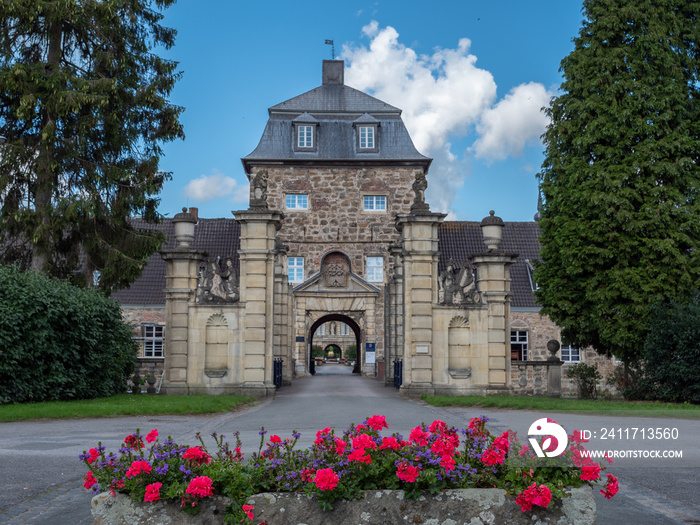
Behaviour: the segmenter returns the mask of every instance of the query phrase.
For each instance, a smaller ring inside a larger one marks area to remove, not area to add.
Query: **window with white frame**
[[[350,334],[350,327],[346,324],[341,322],[340,325],[340,335],[345,336],[351,335]]]
[[[383,257],[367,257],[367,274],[366,272],[368,282],[383,282]]]
[[[528,361],[528,332],[525,330],[511,330],[511,335],[510,339],[511,347],[511,360]]]
[[[299,283],[303,282],[304,270],[304,257],[288,257],[287,261],[288,277],[289,282]]]
[[[165,355],[163,354],[164,340],[164,327],[157,325],[142,325],[142,335],[141,339],[142,351],[142,356],[145,358],[161,358]]]
[[[382,195],[364,195],[363,198],[363,209],[366,211],[386,211],[386,196]]]
[[[580,349],[573,347],[570,345],[561,345],[561,361],[567,362],[576,363],[581,361],[581,356]]]
[[[285,203],[286,209],[291,210],[308,210],[308,194],[287,194],[286,196]]]
[[[315,333],[316,336],[325,336],[326,334],[326,322],[318,327]]]
[[[375,143],[375,126],[359,126],[358,131],[359,149],[364,150],[370,149],[374,150],[376,148]]]
[[[297,149],[314,149],[314,139],[313,135],[314,131],[314,126],[310,125],[297,125]]]

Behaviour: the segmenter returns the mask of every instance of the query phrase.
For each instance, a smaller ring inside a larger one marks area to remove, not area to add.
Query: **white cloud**
[[[190,198],[199,202],[203,202],[224,197],[231,197],[230,200],[236,202],[247,202],[249,197],[249,184],[240,185],[233,177],[226,176],[218,172],[215,172],[211,175],[202,175],[198,178],[190,181],[185,187],[185,194]]]
[[[474,143],[472,147],[475,157],[489,160],[503,159],[509,156],[519,155],[527,144],[538,143],[549,121],[542,108],[548,105],[551,98],[554,94],[546,89],[542,84],[532,82],[526,84],[522,84],[512,89],[510,93],[493,107],[484,112],[476,128],[479,137]]]
[[[537,83],[524,84],[515,88],[502,100],[496,103],[497,87],[492,74],[476,66],[477,57],[469,52],[471,41],[466,38],[460,39],[455,49],[435,48],[431,54],[420,55],[399,41],[399,33],[391,26],[380,28],[378,22],[373,21],[362,29],[364,36],[370,39],[369,47],[344,45],[340,58],[346,61],[345,79],[347,84],[362,91],[368,91],[378,98],[403,110],[402,117],[418,151],[434,159],[430,172],[427,196],[433,210],[449,213],[448,217],[454,216],[451,207],[456,194],[455,189],[462,186],[470,171],[468,157],[476,157],[492,160],[520,154],[525,146],[535,142],[544,131],[548,120],[539,109],[548,104],[552,93]],[[455,156],[450,150],[452,140],[470,133],[477,134],[473,146],[466,151],[467,156]]]

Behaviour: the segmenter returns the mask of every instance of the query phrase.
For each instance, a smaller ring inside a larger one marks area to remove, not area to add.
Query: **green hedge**
[[[77,288],[64,281],[49,278],[34,272],[22,272],[15,269],[0,266],[0,403],[27,402],[54,400],[85,399],[108,396],[125,390],[127,377],[133,372],[138,350],[132,339],[130,328],[123,321],[118,304],[95,290]]]

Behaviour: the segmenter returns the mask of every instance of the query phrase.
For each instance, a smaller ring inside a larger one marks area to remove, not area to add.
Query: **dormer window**
[[[317,120],[309,114],[305,112],[298,117],[293,121],[294,127],[294,151],[311,152],[316,151],[316,132],[318,124]]]
[[[378,152],[378,132],[379,120],[366,113],[354,121],[353,125],[356,131],[356,147],[358,153],[367,153]]]
[[[297,147],[300,149],[306,148],[310,149],[313,148],[313,127],[309,125],[299,125],[297,134],[298,138]]]
[[[375,128],[372,126],[358,126],[359,140],[359,150],[368,149],[375,149]]]

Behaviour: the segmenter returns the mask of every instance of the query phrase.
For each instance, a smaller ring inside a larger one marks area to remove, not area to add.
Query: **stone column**
[[[199,265],[205,255],[203,251],[191,249],[191,244],[194,239],[194,230],[197,219],[184,208],[182,213],[178,213],[172,220],[175,228],[175,237],[177,245],[174,249],[160,251],[161,255],[166,263],[166,286],[165,290],[166,300],[165,354],[164,362],[165,378],[162,391],[168,394],[189,394],[188,381],[189,309],[194,306],[195,293],[197,286]]]
[[[276,233],[280,229],[283,214],[263,207],[252,207],[248,210],[232,212],[241,226],[239,255],[240,265],[240,297],[245,306],[242,324],[246,339],[243,361],[243,378],[242,393],[259,396],[265,396],[274,391],[273,378],[275,291],[275,273]]]
[[[477,287],[488,306],[488,391],[496,392],[510,389],[511,360],[510,355],[510,330],[509,326],[510,314],[510,267],[516,260],[517,254],[508,253],[500,247],[504,222],[491,211],[490,216],[484,219],[481,224],[484,242],[488,252],[472,257],[472,261],[477,270]]]
[[[438,226],[444,220],[445,214],[426,212],[397,217],[396,226],[402,236],[401,240],[403,252],[403,275],[408,277],[404,279],[403,294],[404,299],[403,340],[404,375],[401,393],[411,395],[419,395],[423,393],[433,393],[433,322],[432,309],[437,300]]]

